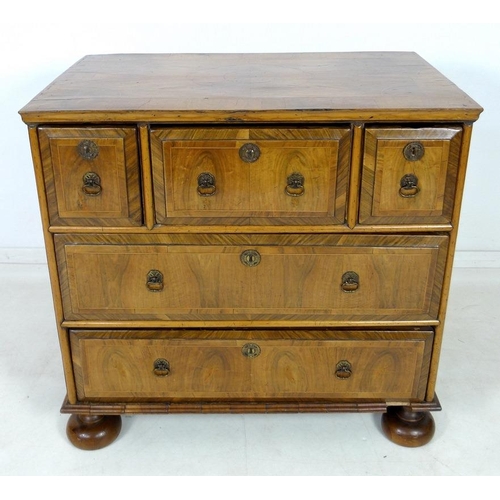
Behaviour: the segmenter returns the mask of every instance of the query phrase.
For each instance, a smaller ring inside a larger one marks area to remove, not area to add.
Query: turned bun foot
[[[120,432],[122,423],[119,415],[102,416],[94,415],[78,415],[74,414],[69,417],[66,430],[67,437],[74,446],[80,449],[87,450],[95,450],[103,448],[112,443],[118,436]]]
[[[429,411],[417,412],[413,411],[408,407],[389,407],[386,413],[382,414],[382,429],[387,438],[399,445],[409,447],[418,447],[427,444],[433,437],[435,430],[435,425],[434,420]]]

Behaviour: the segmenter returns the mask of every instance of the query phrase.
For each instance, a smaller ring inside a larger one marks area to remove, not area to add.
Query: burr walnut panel
[[[302,238],[296,237],[238,237],[203,239],[178,237],[173,245],[166,240],[135,237],[136,245],[131,242],[119,244],[111,237],[82,237],[77,245],[71,236],[58,238],[58,257],[65,315],[66,320],[135,320],[139,319],[160,320],[309,319],[329,317],[338,320],[436,320],[448,238],[444,236],[367,236]]]
[[[461,127],[419,128],[411,128],[367,128],[365,135],[362,186],[360,205],[360,224],[402,224],[447,223],[451,221],[455,191],[462,132]]]
[[[343,224],[345,220],[350,148],[350,129],[346,128],[247,128],[228,128],[172,129],[166,128],[152,129],[151,144],[157,222],[164,224],[179,222],[194,224],[226,223],[239,224],[242,218],[249,218],[248,223],[259,224],[259,218],[267,217],[284,218],[283,223],[292,224],[302,223],[304,217],[312,218],[315,223]],[[240,153],[245,148],[253,148],[257,151],[250,161]],[[200,178],[203,174],[211,176],[208,187],[199,188]]]
[[[113,128],[64,128],[40,127],[39,136],[51,225],[93,226],[98,225],[139,226],[142,221],[138,151],[135,127]]]
[[[192,399],[215,399],[242,398],[246,399],[323,398],[362,399],[366,398],[390,400],[423,398],[428,371],[433,331],[370,332],[288,331],[265,332],[253,331],[185,331],[74,331],[70,334],[79,399],[98,401],[102,399],[119,401],[152,400],[171,401],[177,398]],[[246,355],[250,345],[255,349],[253,357]]]

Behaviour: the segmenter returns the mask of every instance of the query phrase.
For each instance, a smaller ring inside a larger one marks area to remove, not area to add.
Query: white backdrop
[[[53,17],[45,12],[44,22],[34,23],[37,12],[30,11],[30,23],[2,22],[0,32],[0,173],[0,249],[12,249],[12,255],[21,247],[38,248],[44,246],[26,130],[17,111],[64,70],[85,54],[140,52],[302,52],[325,51],[414,51],[418,53],[459,86],[486,109],[474,129],[458,247],[460,251],[500,252],[500,125],[496,123],[500,116],[500,26],[496,24],[407,24],[403,23],[297,24],[280,23],[258,24],[215,23],[189,24],[147,24],[116,22],[89,24],[96,14],[84,2],[65,22],[45,23]],[[249,7],[246,11],[249,17],[267,20],[265,16],[259,16],[259,9]],[[149,18],[171,20],[168,15],[161,15],[151,8]],[[334,17],[318,11],[319,17]],[[205,2],[213,6],[218,2]],[[167,7],[162,14],[170,12]]]

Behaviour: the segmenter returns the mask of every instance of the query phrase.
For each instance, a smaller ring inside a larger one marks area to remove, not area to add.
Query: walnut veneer
[[[88,56],[76,63],[19,112],[28,126],[40,202],[67,392],[62,411],[72,414],[66,431],[71,442],[82,450],[106,446],[119,435],[122,413],[383,411],[383,430],[393,442],[417,447],[431,440],[435,427],[430,411],[440,409],[435,388],[472,125],[483,109],[415,53],[332,53],[328,54],[161,54]]]

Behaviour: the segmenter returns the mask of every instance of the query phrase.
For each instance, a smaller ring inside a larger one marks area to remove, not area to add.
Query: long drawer
[[[347,332],[321,331],[192,331],[74,331],[70,333],[75,376],[79,400],[107,400],[124,401],[192,399],[274,399],[287,398],[344,399],[421,400],[425,393],[433,333],[430,328],[410,331],[353,331]]]
[[[56,235],[57,253],[65,316],[66,320],[153,320],[324,319],[382,321],[408,321],[433,320],[437,318],[448,238],[444,236],[404,236],[230,235],[84,236]]]

